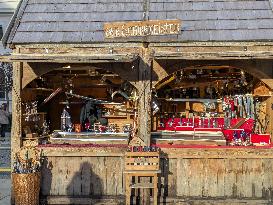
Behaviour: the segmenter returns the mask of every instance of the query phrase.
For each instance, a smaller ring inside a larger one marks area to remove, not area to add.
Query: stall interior
[[[271,144],[271,138],[270,127],[271,91],[263,82],[244,71],[235,67],[216,65],[193,67],[181,69],[170,75],[154,86],[152,100],[152,144],[212,145],[221,146],[261,146]],[[130,140],[136,132],[137,112],[137,92],[134,86],[116,74],[96,67],[69,65],[45,74],[29,83],[22,91],[22,123],[23,143],[27,145],[48,144],[86,144],[90,143],[121,144],[127,145]]]
[[[33,81],[24,88],[22,92],[22,123],[23,143],[32,145],[52,143],[57,144],[81,144],[92,143],[127,144],[136,119],[136,106],[133,98],[136,96],[136,90],[131,84],[123,80],[116,74],[97,68],[88,67],[88,69],[80,67],[69,65],[43,75]]]
[[[271,105],[270,101],[271,93],[270,89],[258,79],[240,69],[228,66],[211,65],[196,68],[192,67],[180,70],[169,76],[155,86],[153,97],[153,109],[154,113],[153,118],[153,126],[152,139],[154,144],[173,144],[194,145],[241,146],[266,145],[270,144],[269,123],[269,116],[267,111]]]

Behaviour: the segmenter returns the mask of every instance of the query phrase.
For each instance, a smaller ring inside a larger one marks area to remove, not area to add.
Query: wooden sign
[[[149,21],[144,21],[124,22],[106,23],[105,22],[104,27],[105,38],[124,38],[128,37],[147,36],[171,35],[176,35],[180,33],[181,27],[181,21],[179,20],[151,20]]]

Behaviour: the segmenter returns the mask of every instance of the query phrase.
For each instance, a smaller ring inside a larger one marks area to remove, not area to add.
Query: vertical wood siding
[[[184,197],[217,197],[240,198],[266,198],[269,196],[272,185],[272,174],[273,168],[272,159],[179,159],[177,165],[177,195]]]
[[[161,182],[162,186],[161,194],[171,197],[175,197],[200,198],[204,197],[231,198],[248,198],[257,199],[261,198],[266,199],[270,198],[272,194],[273,176],[273,159],[188,159],[181,158],[177,159],[162,159],[161,163],[162,169],[162,175]],[[87,197],[98,196],[116,196],[124,194],[124,182],[122,174],[123,170],[123,157],[48,157],[48,163],[43,167],[42,188],[42,194],[56,196],[83,196]]]
[[[59,195],[76,196],[87,196],[91,197],[94,196],[109,195],[114,196],[123,194],[123,178],[122,174],[123,164],[123,159],[118,157],[114,158],[110,157],[49,157],[47,162],[43,168],[42,185],[42,195]]]

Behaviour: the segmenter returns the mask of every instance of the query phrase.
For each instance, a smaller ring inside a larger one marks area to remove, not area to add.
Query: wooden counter
[[[205,197],[235,199],[261,199],[266,200],[271,197],[271,189],[273,182],[273,151],[272,147],[207,147],[166,146],[162,146],[161,169],[162,173],[161,178],[162,188],[160,193],[169,199],[173,198],[177,200]],[[114,198],[124,195],[124,180],[123,176],[124,158],[124,154],[127,148],[123,145],[45,145],[40,147],[43,151],[47,159],[43,167],[42,182],[42,194],[45,196],[52,196],[56,197],[66,196],[82,198],[110,197]]]
[[[191,146],[177,145],[161,144],[156,146],[159,146],[162,152],[161,158],[203,158],[236,159],[268,159],[273,158],[273,147],[271,146],[242,147],[222,146]],[[79,157],[100,156],[119,157],[123,156],[128,146],[123,144],[77,144],[71,145],[67,144],[49,144],[47,145],[39,145],[38,148],[43,150],[44,155],[49,157]]]

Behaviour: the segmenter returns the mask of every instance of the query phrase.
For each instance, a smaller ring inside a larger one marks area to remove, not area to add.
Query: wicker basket
[[[15,204],[18,205],[39,205],[39,200],[40,184],[40,180],[41,176],[40,172],[35,172],[37,173],[24,174],[12,173],[12,180],[14,192],[15,200]]]

